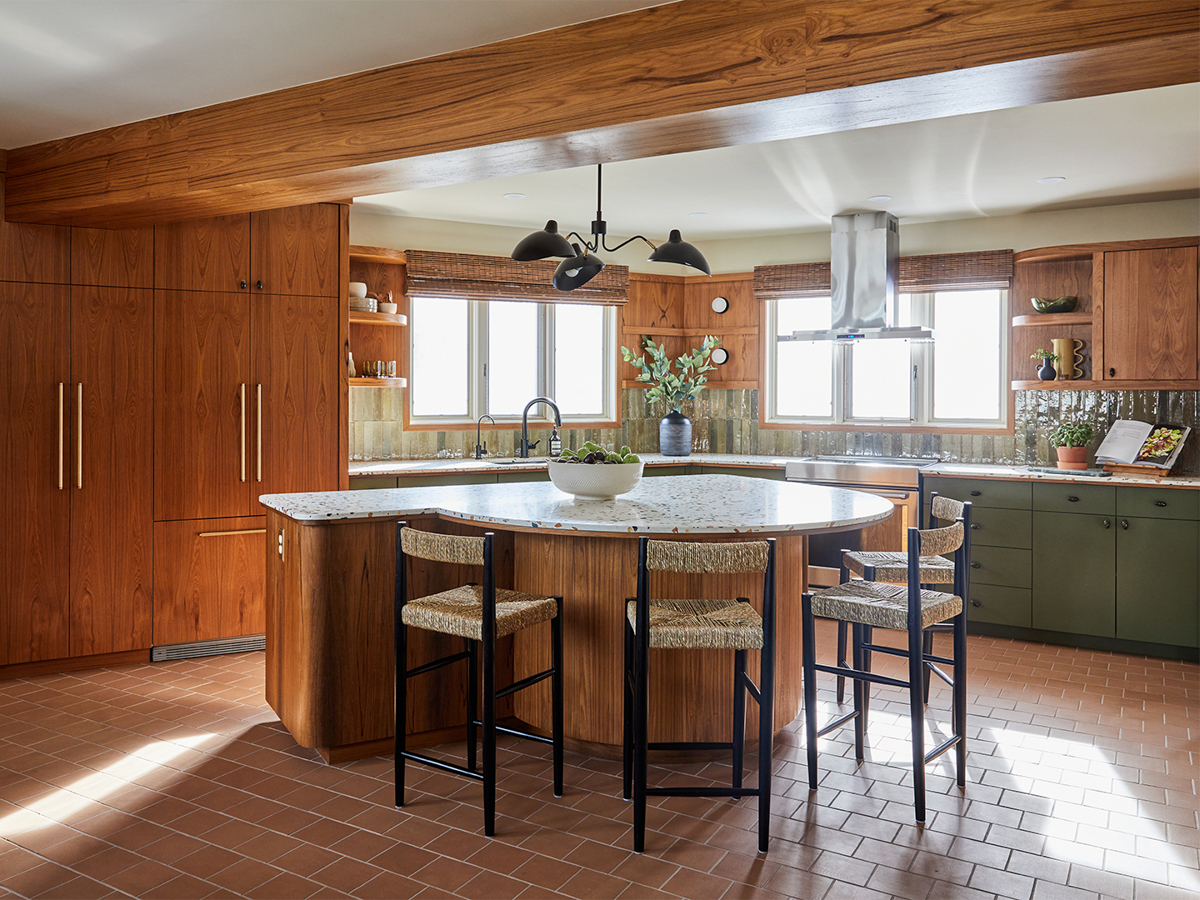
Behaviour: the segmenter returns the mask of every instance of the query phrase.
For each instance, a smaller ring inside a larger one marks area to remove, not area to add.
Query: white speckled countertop
[[[546,482],[444,486],[358,491],[263,495],[261,503],[297,521],[315,522],[433,514],[483,524],[583,532],[674,534],[825,532],[851,529],[888,518],[894,509],[891,501],[865,493],[811,485],[717,474],[642,479],[632,492],[609,501],[578,501]]]
[[[1051,472],[1026,467],[949,463],[939,463],[921,469],[924,476],[977,478],[984,477],[1018,480],[1040,480],[1105,485],[1133,485],[1200,489],[1200,478],[1189,476],[1155,478],[1151,475],[1143,476],[1114,473],[1106,476],[1087,476],[1074,474],[1066,470]]]
[[[547,466],[547,458],[543,456],[506,462],[498,462],[486,457],[480,461],[470,458],[444,459],[398,459],[351,462],[348,468],[351,477],[366,476],[391,476],[433,474],[450,474],[542,470]],[[649,466],[672,465],[680,466],[709,465],[784,468],[789,458],[732,454],[705,454],[695,453],[685,457],[673,457],[660,454],[640,454],[640,458]]]

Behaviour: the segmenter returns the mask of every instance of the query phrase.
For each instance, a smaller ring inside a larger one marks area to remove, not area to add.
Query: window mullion
[[[488,411],[488,386],[490,354],[488,331],[487,301],[471,301],[471,333],[470,359],[474,376],[470,381],[471,387],[471,395],[469,399],[470,419],[477,419]]]

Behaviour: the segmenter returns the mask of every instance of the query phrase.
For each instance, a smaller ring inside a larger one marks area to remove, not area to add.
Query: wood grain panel
[[[662,329],[680,328],[686,325],[684,278],[677,276],[656,276],[630,272],[629,299],[624,308],[624,329],[662,334]]]
[[[70,443],[69,415],[72,407],[66,406],[60,419],[59,390],[62,384],[64,400],[70,382],[69,291],[68,287],[0,282],[0,423],[0,459],[0,503],[4,510],[0,541],[0,665],[64,657],[68,654],[69,495],[65,465],[59,481],[59,453]]]
[[[340,271],[339,265],[340,207],[335,204],[313,204],[258,212],[251,215],[251,274],[254,291],[275,294],[339,297],[344,289],[339,279]]]
[[[19,224],[5,220],[5,176],[0,174],[0,281],[51,283],[65,284],[70,282],[70,229],[48,225]]]
[[[349,389],[347,364],[350,346],[348,310],[341,302],[339,290],[338,337],[339,355],[341,366],[338,391],[339,403],[339,490],[349,490]],[[348,284],[350,279],[349,238],[349,204],[343,202],[339,207],[339,286]]]
[[[71,655],[96,655],[151,647],[153,536],[152,370],[149,363],[153,356],[152,291],[145,289],[98,287],[72,287],[72,380],[83,387],[82,431],[72,446],[82,451],[82,486],[73,480],[70,549],[71,562],[70,647]]]
[[[393,264],[365,261],[357,259],[352,256],[350,260],[349,281],[358,281],[366,284],[368,292],[383,296],[390,292],[395,303],[405,294],[406,281],[406,266],[402,264]]]
[[[1197,251],[1194,247],[1111,252],[1104,254],[1104,368],[1101,378],[1184,380],[1197,378]]]
[[[10,220],[118,226],[268,208],[396,190],[946,116],[1195,81],[1197,65],[1196,16],[1192,0],[1136,0],[1064,4],[1055,0],[1026,0],[1001,5],[960,0],[915,5],[897,0],[688,0],[89,134],[13,150],[9,152]]]
[[[251,422],[249,294],[191,291],[155,291],[155,519],[162,520],[245,515],[250,511],[251,462],[247,457],[254,442]],[[241,433],[243,418],[240,389],[246,385],[245,421],[246,456],[242,455]]]
[[[1095,311],[1093,292],[1093,265],[1090,253],[1081,259],[1075,259],[1022,262],[1014,266],[1011,309],[1014,317],[1036,313],[1029,300],[1035,297],[1053,299],[1074,294],[1078,299],[1076,312],[1092,316]],[[1085,375],[1090,375],[1095,368],[1095,349],[1092,338],[1099,332],[1094,326],[1095,318],[1092,324],[1063,326],[1055,324],[1012,328],[1011,366],[1012,380],[1034,380],[1038,365],[1030,357],[1036,348],[1052,350],[1052,338],[1077,338],[1085,342],[1084,354],[1087,360]]]
[[[149,227],[119,230],[78,228],[71,229],[71,282],[75,285],[96,285],[145,288],[152,288],[154,275],[154,229]]]
[[[337,490],[340,482],[339,423],[344,411],[339,406],[341,355],[337,338],[339,302],[336,297],[255,295],[251,297],[253,348],[249,403],[249,481],[252,499],[264,494]]]
[[[265,631],[265,582],[264,533],[238,533],[265,528],[265,516],[187,520],[155,523],[154,600],[153,644],[169,644],[261,633]],[[213,532],[219,533],[212,536],[199,536]]]
[[[171,222],[157,225],[154,230],[154,287],[161,289],[200,291],[248,291],[250,274],[250,217],[244,213],[213,218]]]

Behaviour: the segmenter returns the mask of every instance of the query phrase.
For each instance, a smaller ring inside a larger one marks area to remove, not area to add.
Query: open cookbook
[[[1096,462],[1123,465],[1144,466],[1148,468],[1170,470],[1179,456],[1191,427],[1175,424],[1152,424],[1128,420],[1117,420],[1110,429],[1096,451]]]

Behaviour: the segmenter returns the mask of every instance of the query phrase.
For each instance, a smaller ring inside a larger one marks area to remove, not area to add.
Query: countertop
[[[547,457],[520,458],[511,463],[498,463],[485,457],[482,461],[471,458],[406,460],[401,459],[353,462],[348,466],[350,476],[391,476],[433,474],[452,474],[513,471],[533,471],[546,469]],[[783,468],[790,459],[785,457],[759,456],[731,454],[709,454],[695,453],[683,458],[656,454],[638,454],[647,466],[682,465],[709,465]]]
[[[611,501],[580,501],[558,490],[550,481],[271,495],[259,497],[262,504],[300,522],[319,522],[433,514],[483,524],[580,532],[672,534],[814,533],[851,529],[888,518],[894,509],[890,500],[863,493],[836,488],[717,474],[642,479],[632,491]]]
[[[1103,485],[1134,485],[1146,487],[1166,487],[1200,489],[1200,478],[1192,476],[1182,476],[1158,478],[1114,473],[1106,477],[1082,476],[1065,471],[1047,472],[1026,467],[951,463],[939,463],[923,468],[922,473],[926,476],[933,475],[947,477],[979,478],[1063,482]]]

